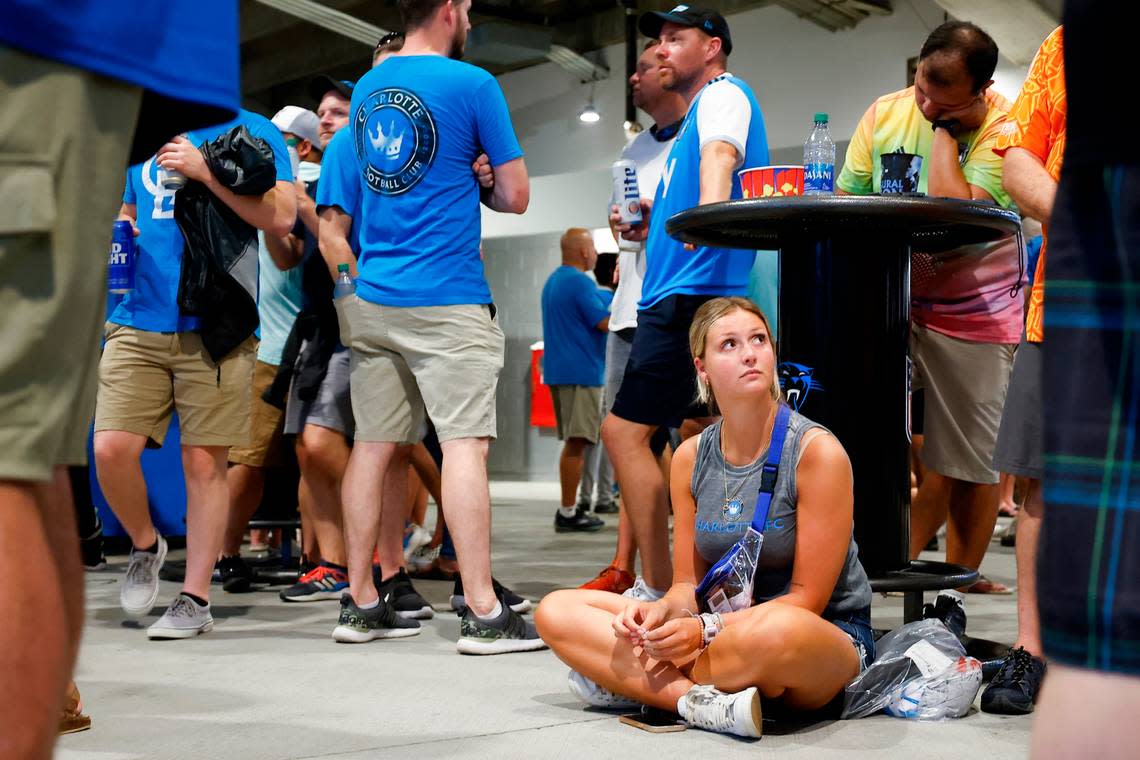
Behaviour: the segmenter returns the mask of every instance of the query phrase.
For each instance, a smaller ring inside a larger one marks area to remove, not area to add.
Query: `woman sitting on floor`
[[[535,614],[539,632],[558,657],[571,667],[570,689],[591,706],[621,708],[642,704],[677,712],[694,727],[754,737],[761,736],[760,693],[798,710],[825,707],[874,657],[870,621],[871,590],[853,539],[853,484],[851,466],[841,443],[823,427],[796,413],[790,412],[754,582],[752,606],[738,611],[698,616],[697,585],[711,566],[745,534],[751,522],[772,432],[782,403],[776,372],[776,352],[766,317],[749,299],[718,297],[705,303],[695,315],[689,334],[700,396],[723,419],[681,445],[674,456],[670,481],[674,524],[674,584],[661,600],[649,603],[598,590],[561,590],[547,596]]]

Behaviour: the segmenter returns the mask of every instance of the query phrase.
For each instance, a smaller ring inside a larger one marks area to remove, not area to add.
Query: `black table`
[[[966,585],[977,578],[976,571],[943,563],[909,562],[910,481],[909,477],[911,366],[908,349],[910,306],[910,250],[937,254],[973,244],[997,241],[1019,234],[1019,216],[989,203],[910,196],[814,196],[737,200],[697,207],[677,214],[666,222],[669,234],[688,243],[746,249],[779,249],[779,370],[788,400],[798,411],[830,428],[844,445],[852,461],[855,478],[855,533],[862,561],[877,591],[905,591],[907,620],[918,617],[922,590]]]

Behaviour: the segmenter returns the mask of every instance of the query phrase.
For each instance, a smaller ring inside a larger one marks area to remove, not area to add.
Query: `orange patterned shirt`
[[[1062,28],[1058,27],[1042,44],[1032,64],[1025,82],[1011,112],[1007,129],[998,138],[995,152],[1003,156],[1009,148],[1017,147],[1027,150],[1041,160],[1046,170],[1055,181],[1059,179],[1066,135],[1066,96],[1063,61]],[[1046,247],[1044,244],[1034,272],[1026,321],[1026,337],[1028,341],[1042,342]]]

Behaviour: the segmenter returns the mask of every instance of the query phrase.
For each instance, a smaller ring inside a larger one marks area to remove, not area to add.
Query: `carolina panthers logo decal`
[[[438,135],[431,113],[415,93],[401,88],[386,88],[369,94],[358,106],[353,119],[353,137],[357,154],[360,159],[365,181],[372,190],[383,195],[399,195],[413,188],[422,180],[433,161],[438,145]]]
[[[778,365],[777,372],[780,384],[787,401],[792,408],[797,411],[803,406],[812,388],[821,392],[825,389],[813,375],[814,369],[797,363],[785,362]]]

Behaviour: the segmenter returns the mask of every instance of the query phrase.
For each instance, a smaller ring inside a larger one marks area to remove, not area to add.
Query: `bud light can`
[[[643,219],[636,165],[631,160],[618,160],[612,165],[613,187],[613,202],[618,206],[621,223],[636,226],[641,224]]]
[[[110,293],[121,294],[134,290],[136,261],[133,228],[131,221],[115,221],[113,227],[113,232],[108,265],[108,289]]]

